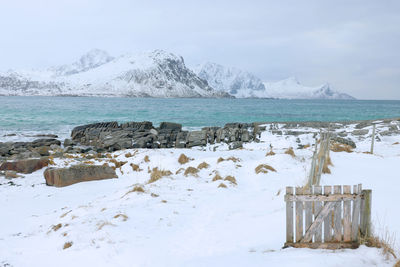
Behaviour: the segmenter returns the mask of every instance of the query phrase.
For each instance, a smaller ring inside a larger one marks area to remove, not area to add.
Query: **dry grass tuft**
[[[118,161],[115,159],[111,159],[110,162],[115,164],[115,168],[119,168],[126,164],[128,162],[126,161]]]
[[[394,267],[400,267],[400,260],[399,260],[395,263]]]
[[[112,157],[113,156],[109,153],[108,153],[104,156],[107,156],[105,157],[111,159]]]
[[[235,163],[238,162],[242,161],[238,158],[232,156],[226,159],[222,158],[223,157],[218,158],[217,163],[219,163],[225,161],[231,161]]]
[[[53,156],[49,156],[48,159],[48,164],[51,165],[56,165],[54,161],[54,157]]]
[[[129,151],[129,153],[126,153],[125,156],[127,158],[129,158],[133,156],[133,153],[132,155]]]
[[[193,167],[189,167],[185,170],[184,174],[185,176],[189,176],[190,175],[196,177],[198,177],[198,175],[197,175],[199,171],[197,168]]]
[[[159,195],[154,193],[151,193],[151,197],[159,197]]]
[[[303,146],[303,149],[306,149],[310,147],[310,144],[307,144]]]
[[[223,178],[217,173],[213,178],[212,180],[213,182],[218,180],[222,180]]]
[[[56,225],[53,225],[52,227],[53,232],[54,231],[58,231],[62,226],[62,224],[60,223]]]
[[[178,174],[185,170],[184,168],[179,168],[176,172],[175,174]]]
[[[94,164],[94,162],[89,160],[87,161],[82,162],[85,164],[92,165]]]
[[[277,155],[275,154],[277,153],[273,152],[272,148],[266,155],[267,156],[272,156]]]
[[[294,151],[292,147],[288,148],[284,153],[290,155],[290,156],[295,157],[295,155]]]
[[[206,169],[211,165],[207,164],[209,163],[203,162],[199,164],[197,168],[200,169]]]
[[[123,214],[118,214],[113,217],[114,219],[121,218],[122,218],[122,221],[127,221],[128,217],[127,215]]]
[[[107,221],[99,221],[101,222],[97,223],[98,229],[96,230],[100,231],[98,230],[102,230],[103,227],[108,225],[111,226],[115,226],[115,225]]]
[[[74,242],[66,242],[63,247],[63,249],[66,249],[71,247],[73,243]]]
[[[148,155],[146,155],[143,160],[147,163],[151,161],[150,160]]]
[[[145,191],[143,187],[139,185],[135,185],[137,186],[134,186],[134,188],[125,193],[121,198],[123,198],[127,195],[134,192],[141,193],[145,193]]]
[[[231,182],[233,184],[237,185],[237,182],[234,176],[226,176],[224,180],[227,181]]]
[[[337,143],[332,143],[331,146],[331,151],[336,152],[342,152],[344,151],[348,153],[352,153],[353,151],[351,146],[349,145]]]
[[[328,164],[324,164],[322,171],[323,174],[331,174],[331,171],[327,165]]]
[[[396,142],[391,145],[399,145],[400,143],[398,142]],[[399,263],[400,265],[400,262],[398,262]]]
[[[227,187],[224,183],[220,183],[218,187],[219,188],[227,188]]]
[[[139,165],[132,163],[129,165],[131,166],[133,171],[139,172],[143,170],[141,169],[140,169]]]
[[[185,164],[189,162],[190,160],[194,160],[188,157],[184,154],[183,153],[179,156],[178,161],[180,164]]]
[[[383,237],[375,236],[369,238],[365,240],[361,240],[361,243],[365,243],[365,245],[369,247],[373,247],[383,249],[383,253],[386,257],[388,261],[392,255],[396,260],[397,257],[395,252],[393,248],[395,244],[395,239],[394,235],[389,233],[387,231]]]
[[[169,176],[172,175],[172,172],[168,170],[161,170],[157,168],[159,167],[156,167],[152,169],[149,181],[148,182],[148,183],[152,183],[160,179],[165,176]]]
[[[263,173],[268,173],[268,169],[270,171],[276,172],[276,170],[272,167],[269,165],[265,164],[261,164],[259,165],[255,168],[255,170],[256,174]]]

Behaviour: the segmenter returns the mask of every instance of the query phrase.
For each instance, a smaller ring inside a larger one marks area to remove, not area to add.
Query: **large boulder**
[[[40,159],[28,159],[16,161],[6,162],[2,163],[0,167],[0,170],[6,170],[15,171],[19,173],[29,174],[44,167],[48,166],[49,160],[46,158],[42,158]]]
[[[119,178],[118,177],[115,172],[115,170],[108,166],[86,165],[77,165],[67,168],[47,168],[44,173],[45,180],[47,185],[52,186],[58,187],[62,187],[70,185],[81,182],[99,180],[115,178]]]

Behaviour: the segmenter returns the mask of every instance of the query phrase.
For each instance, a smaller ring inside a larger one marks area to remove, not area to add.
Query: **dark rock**
[[[41,156],[48,156],[50,155],[49,150],[50,148],[47,146],[40,146],[42,147],[35,148],[35,151]]]
[[[26,174],[31,173],[44,167],[48,166],[48,162],[49,162],[47,158],[43,158],[39,159],[30,159],[15,161],[1,163],[0,170],[10,170],[15,171],[20,173],[24,173]]]
[[[113,121],[115,122],[105,122],[90,124],[74,127],[71,133],[71,138],[74,139],[79,139],[85,136],[85,132],[88,130],[94,129],[98,129],[101,131],[102,131],[119,127],[117,122]]]
[[[31,142],[30,146],[35,147],[49,146],[54,144],[60,146],[61,144],[61,142],[59,140],[55,139],[38,139]]]
[[[182,125],[177,123],[169,122],[161,122],[160,127],[159,125],[159,129],[168,129],[174,131],[181,131],[182,127]]]
[[[353,130],[352,134],[355,135],[360,135],[358,136],[362,135],[365,135],[369,133],[369,130],[367,129],[360,129],[358,130]]]
[[[236,141],[229,144],[229,150],[240,149],[238,148],[243,148],[243,142],[239,141]]]
[[[47,185],[51,186],[62,187],[70,185],[81,182],[99,180],[115,178],[119,178],[118,177],[115,172],[112,168],[108,166],[86,165],[77,165],[67,168],[47,168],[44,173],[45,180]]]

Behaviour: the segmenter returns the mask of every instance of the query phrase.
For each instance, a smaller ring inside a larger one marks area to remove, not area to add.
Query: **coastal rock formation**
[[[58,187],[62,187],[85,181],[103,180],[104,179],[118,178],[115,172],[111,167],[107,166],[81,165],[77,165],[67,168],[47,168],[44,173],[45,180],[47,185],[52,186]]]
[[[227,124],[223,127],[205,127],[197,131],[184,131],[181,124],[169,122],[162,122],[158,127],[154,127],[152,122],[131,122],[120,124],[116,122],[105,122],[86,125],[75,127],[72,131],[71,136],[72,140],[66,140],[67,144],[74,142],[82,145],[94,147],[101,150],[112,151],[130,148],[189,148],[197,146],[204,146],[207,144],[221,143],[246,142],[256,141],[261,129],[255,123],[231,123]],[[230,147],[233,149],[242,146],[238,143]]]
[[[61,142],[59,140],[52,138],[47,139],[38,139],[31,142],[6,142],[4,143],[0,142],[0,157],[12,157],[16,159],[33,158],[37,158],[41,156],[48,156],[48,149],[52,146],[60,146]]]

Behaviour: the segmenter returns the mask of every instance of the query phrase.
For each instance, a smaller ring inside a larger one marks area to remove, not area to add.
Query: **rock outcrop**
[[[205,127],[200,130],[194,131],[184,131],[181,124],[169,122],[162,122],[158,127],[154,127],[151,122],[143,121],[145,122],[131,122],[120,124],[116,122],[105,122],[86,125],[75,127],[72,131],[71,136],[72,140],[67,140],[63,143],[71,144],[74,143],[82,145],[95,147],[98,150],[113,151],[130,148],[188,148],[223,142],[229,144],[236,142],[246,142],[257,141],[261,130],[256,123],[231,123],[227,124],[223,127]],[[232,148],[241,147],[241,143],[235,143]]]
[[[49,160],[46,158],[43,158],[39,159],[28,159],[16,161],[11,161],[2,163],[0,167],[0,170],[13,171],[20,173],[28,174],[47,166],[48,166]]]
[[[47,185],[52,186],[58,187],[62,187],[70,185],[81,182],[99,180],[115,178],[119,178],[111,167],[107,166],[85,165],[76,165],[68,168],[47,168],[44,173],[45,180]]]

